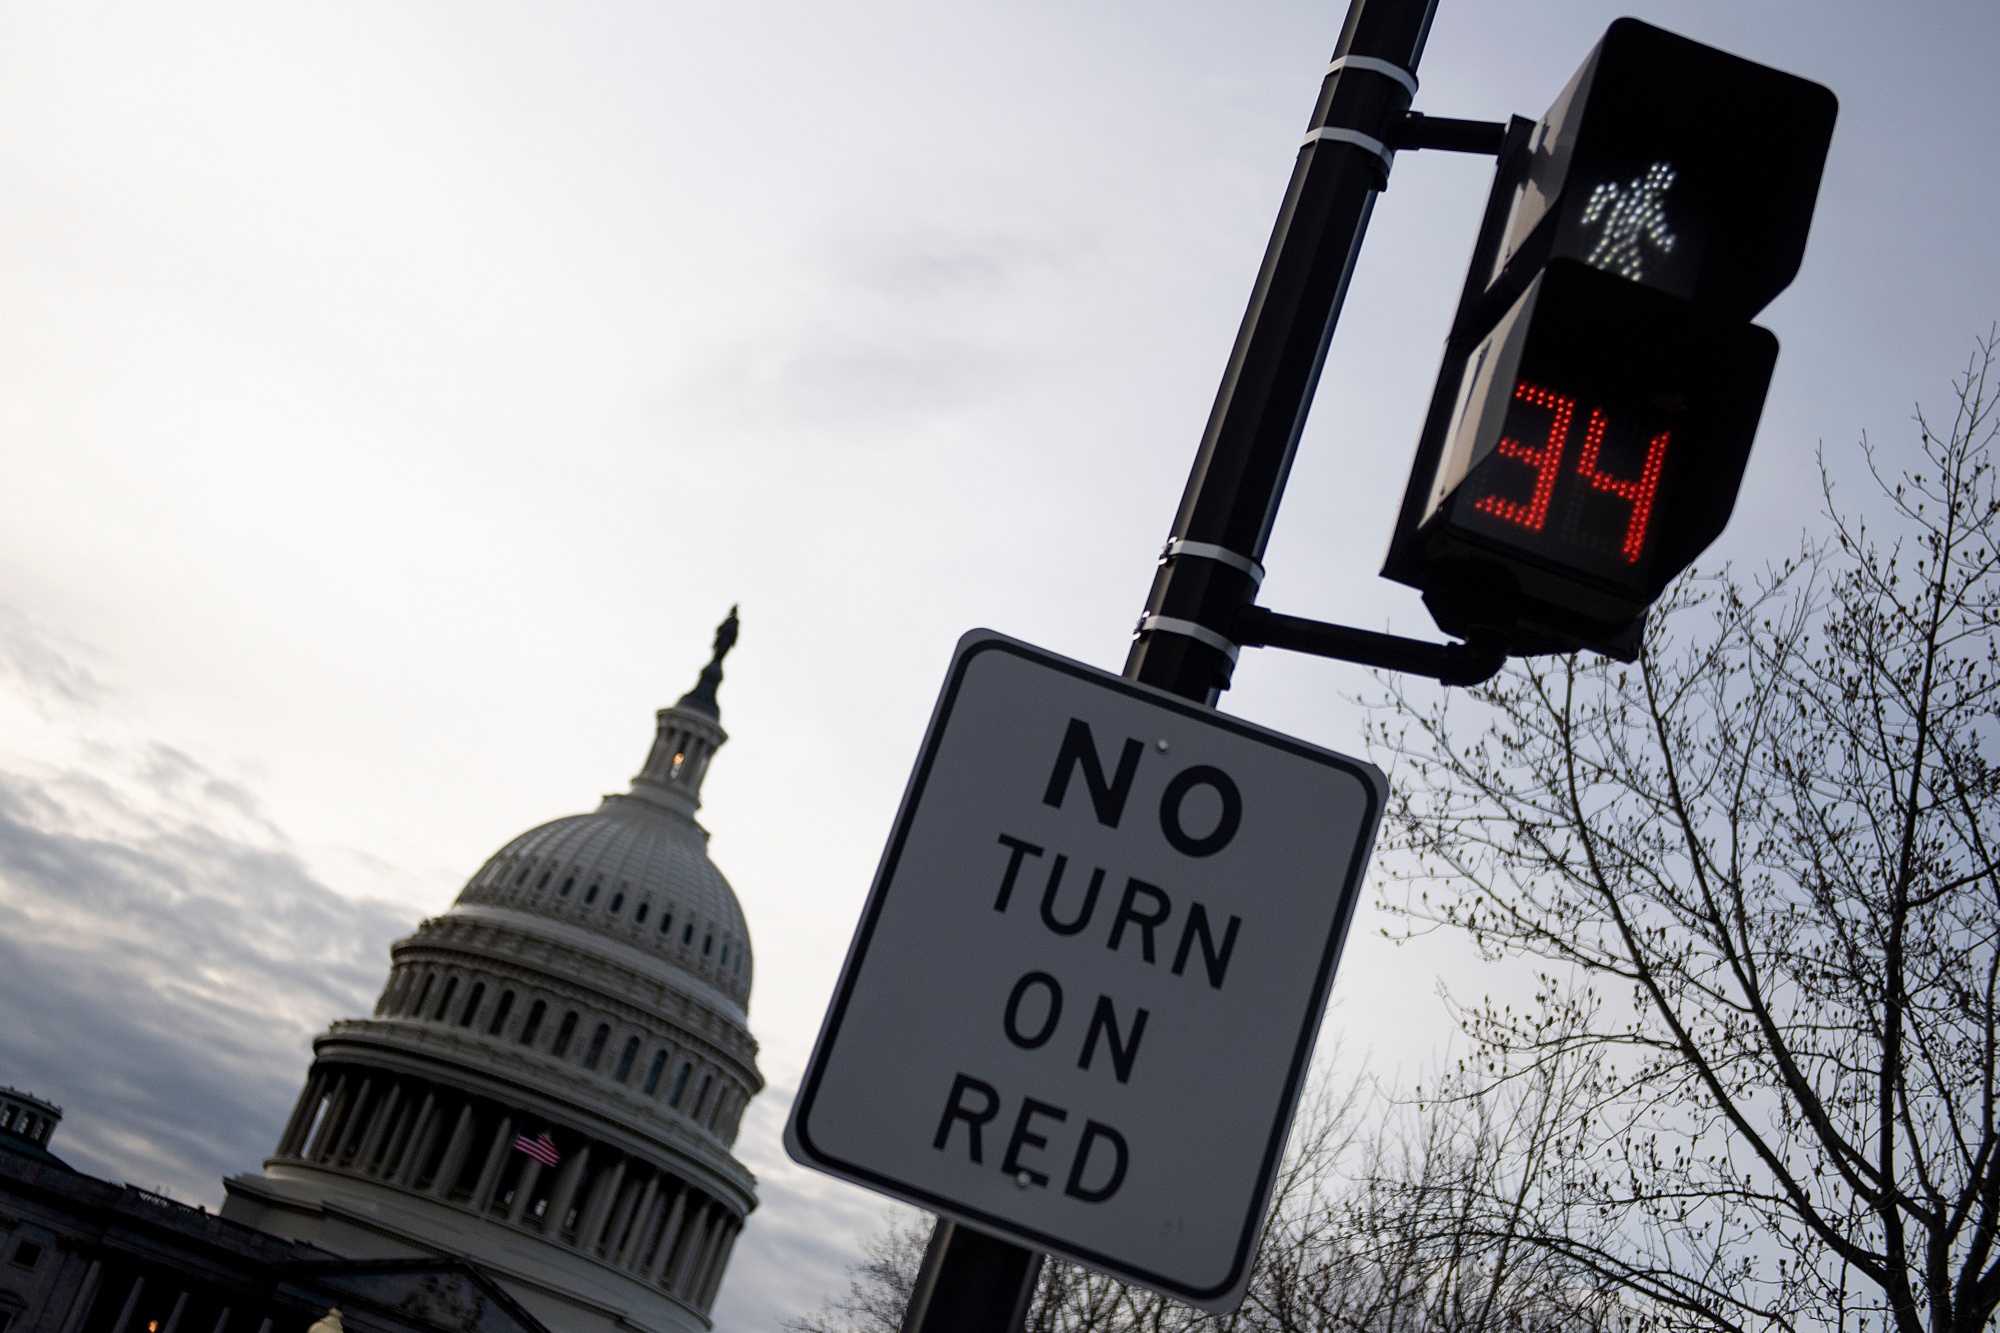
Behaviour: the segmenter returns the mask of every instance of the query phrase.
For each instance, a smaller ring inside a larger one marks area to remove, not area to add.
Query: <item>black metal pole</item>
[[[1327,74],[1125,667],[1125,676],[1210,704],[1228,686],[1239,646],[1235,634],[1239,612],[1253,602],[1262,575],[1261,562],[1298,441],[1376,195],[1385,185],[1397,135],[1416,89],[1415,73],[1437,0],[1353,0]]]
[[[900,1333],[1016,1333],[1023,1328],[1043,1264],[1044,1255],[939,1218],[936,1224],[904,1315]]]
[[[1395,142],[1416,90],[1415,71],[1437,0],[1352,0],[1199,450],[1124,675],[1206,703],[1227,686],[1236,656],[1238,616],[1254,602],[1263,555],[1297,442],[1376,194],[1385,187]],[[901,1333],[1020,1333],[1044,1259],[1037,1253],[940,1218],[905,1312]]]

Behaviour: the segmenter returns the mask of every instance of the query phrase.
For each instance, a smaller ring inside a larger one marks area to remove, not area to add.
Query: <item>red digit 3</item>
[[[1517,385],[1514,398],[1552,411],[1552,420],[1545,443],[1538,448],[1530,447],[1515,439],[1503,437],[1495,448],[1501,456],[1536,469],[1536,479],[1531,498],[1525,503],[1490,494],[1475,501],[1474,509],[1537,532],[1543,528],[1559,471],[1561,459],[1576,403],[1550,391],[1523,382]]]

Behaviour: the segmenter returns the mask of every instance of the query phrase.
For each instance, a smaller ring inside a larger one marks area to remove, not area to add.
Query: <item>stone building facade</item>
[[[557,1329],[689,1333],[704,1329],[737,1236],[756,1201],[754,1179],[730,1152],[744,1108],[763,1085],[746,1016],[754,959],[738,899],[707,855],[707,833],[694,819],[710,759],[725,741],[716,698],[723,656],[736,636],[733,611],[695,688],[658,716],[652,748],[628,792],[605,797],[596,812],[559,819],[514,838],[474,874],[450,909],[393,946],[389,979],[371,1016],[335,1022],[315,1043],[313,1063],[291,1119],[261,1172],[228,1179],[224,1218],[356,1260],[464,1255],[543,1322]]]
[[[78,1173],[50,1149],[50,1137],[62,1114],[46,1101],[0,1089],[0,1333],[439,1333],[550,1333],[490,1276],[457,1257],[352,1261],[305,1243],[279,1238],[147,1190]],[[337,1329],[328,1327],[332,1310],[341,1311]]]

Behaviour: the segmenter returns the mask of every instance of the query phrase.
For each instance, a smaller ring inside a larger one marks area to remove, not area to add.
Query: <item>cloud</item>
[[[46,713],[55,705],[70,708],[93,706],[104,698],[106,690],[96,676],[74,659],[79,650],[59,647],[47,633],[14,608],[0,605],[0,682],[20,695],[24,701]]]
[[[79,1169],[211,1202],[220,1200],[220,1176],[254,1167],[273,1145],[308,1064],[311,1037],[335,1016],[366,1012],[384,974],[387,943],[410,927],[406,915],[384,905],[346,899],[313,880],[248,790],[174,747],[153,740],[89,735],[81,744],[87,764],[44,766],[14,756],[0,762],[0,1014],[0,1080],[62,1104],[68,1113],[52,1147]],[[16,615],[0,613],[0,688],[39,710],[71,706],[81,730],[110,726],[92,707],[104,689]]]
[[[1058,285],[1088,243],[1075,237],[936,227],[909,227],[890,232],[860,231],[833,240],[799,272],[799,305],[777,323],[713,347],[669,394],[675,419],[702,429],[779,433],[800,430],[851,434],[869,439],[936,421],[1015,391],[1046,340],[1045,331],[1022,311]]]
[[[1058,276],[1089,248],[1083,241],[994,232],[980,233],[934,228],[887,234],[873,233],[849,237],[834,247],[831,266],[843,281],[860,291],[906,305],[975,299],[982,301],[1041,276]]]
[[[839,433],[900,431],[964,409],[1006,388],[1017,376],[1013,357],[944,332],[883,327],[847,329],[821,324],[785,334],[761,337],[721,348],[677,390],[671,405],[677,419],[706,432],[747,431],[781,436],[799,429]]]

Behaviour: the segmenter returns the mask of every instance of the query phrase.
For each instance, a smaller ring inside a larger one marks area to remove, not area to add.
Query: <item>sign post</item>
[[[799,1161],[960,1222],[959,1234],[1050,1252],[1217,1312],[1239,1303],[1387,791],[1375,768],[984,630],[961,639],[787,1129],[787,1148]]]

